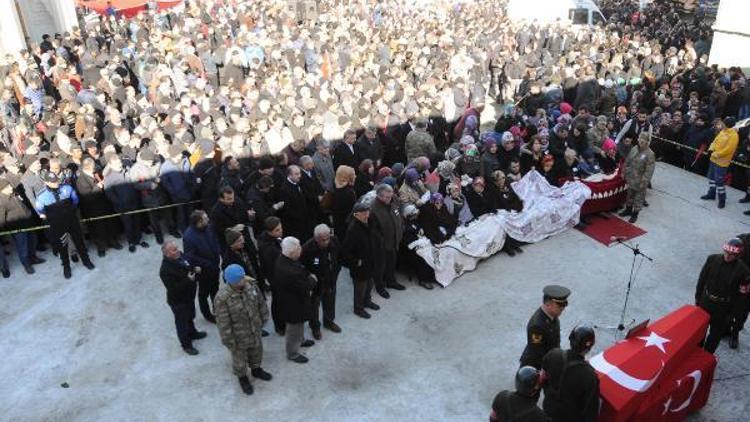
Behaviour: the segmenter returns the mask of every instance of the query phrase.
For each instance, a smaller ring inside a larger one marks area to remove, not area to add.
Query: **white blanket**
[[[494,214],[487,214],[465,226],[459,227],[453,237],[439,245],[432,245],[428,239],[422,237],[408,246],[413,249],[434,269],[437,281],[445,287],[464,272],[474,270],[479,260],[489,257],[501,250],[507,235],[522,242],[533,243],[562,232],[578,224],[582,205],[591,195],[591,191],[585,184],[578,182],[568,182],[561,188],[553,187],[537,172],[532,170],[519,181],[512,184],[514,190],[523,202],[524,206],[523,211],[519,213],[502,210]]]

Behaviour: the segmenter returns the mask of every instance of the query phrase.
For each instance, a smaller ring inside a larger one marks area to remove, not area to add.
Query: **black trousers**
[[[379,254],[376,254],[375,266],[374,283],[375,287],[378,289],[384,288],[396,282],[395,281],[396,251],[381,250]]]
[[[275,331],[279,332],[285,330],[286,324],[282,319],[280,315],[280,310],[278,302],[278,299],[280,295],[277,290],[278,290],[272,282],[271,287],[271,294],[272,298],[271,309],[271,314],[274,325]]]
[[[78,254],[81,258],[82,262],[91,262],[85,245],[81,228],[79,224],[72,224],[68,226],[68,232],[60,234],[58,230],[53,226],[50,231],[52,246],[60,257],[63,268],[70,268],[70,258],[68,248],[68,242],[72,243],[75,247]]]
[[[320,329],[321,325],[320,318],[320,309],[322,304],[323,323],[325,324],[334,321],[335,316],[336,288],[335,283],[331,288],[323,290],[320,295],[314,295],[311,297],[313,310],[313,315],[309,322],[310,329]]]
[[[735,336],[744,328],[744,325],[747,320],[750,309],[750,298],[746,297],[746,295],[740,295],[741,297],[737,301],[732,308],[730,317],[729,328],[730,335]]]
[[[154,233],[157,237],[161,237],[163,233],[161,223],[162,221],[166,226],[168,231],[175,231],[175,225],[174,220],[172,217],[172,213],[171,209],[167,208],[161,208],[163,209],[153,210],[148,212],[149,222]]]
[[[193,301],[186,303],[174,303],[169,305],[174,315],[177,334],[179,340],[182,347],[188,347],[192,346],[192,341],[197,331],[194,325],[195,311],[195,305]]]
[[[201,273],[197,275],[198,279],[198,302],[202,315],[206,318],[213,316],[209,302],[209,297],[212,304],[219,288],[219,273],[218,269],[202,269]]]
[[[708,299],[704,298],[700,303],[700,307],[707,311],[710,316],[708,334],[704,342],[703,348],[708,352],[714,353],[723,337],[728,333],[729,325],[730,312],[729,304],[717,303],[710,302]]]
[[[365,311],[365,304],[371,303],[371,294],[373,287],[373,281],[372,277],[367,279],[353,280],[354,286],[353,297],[354,295],[354,311]]]
[[[140,216],[135,214],[125,214],[120,216],[120,217],[128,244],[131,245],[136,245],[140,243],[142,238],[141,223]]]

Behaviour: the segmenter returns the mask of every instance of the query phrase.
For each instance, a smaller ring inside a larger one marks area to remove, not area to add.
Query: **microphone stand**
[[[616,330],[616,337],[624,331],[626,327],[631,325],[636,321],[632,318],[626,326],[625,322],[630,294],[636,277],[635,270],[635,265],[638,257],[640,256],[648,261],[653,262],[653,258],[643,253],[639,248],[638,243],[634,246],[623,241],[623,239],[615,238],[613,240],[631,250],[633,255],[626,291],[625,298],[618,325],[616,326],[602,326],[596,325],[593,327],[600,329]]]

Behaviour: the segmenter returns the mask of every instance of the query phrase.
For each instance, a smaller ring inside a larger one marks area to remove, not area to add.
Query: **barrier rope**
[[[100,216],[87,218],[81,220],[81,223],[103,220],[118,217],[125,215],[136,214],[157,210],[181,206],[191,204],[200,203],[200,200],[191,201],[171,204],[155,207],[145,208]],[[43,230],[50,227],[47,223],[47,225],[36,226],[34,227],[0,232],[0,236]]]
[[[705,155],[710,156],[710,152],[682,144],[678,142],[657,136],[652,134],[650,138],[655,139],[674,145],[680,149],[684,149],[695,152],[697,154]],[[750,164],[743,163],[735,161],[736,160],[731,160],[730,163],[735,165],[746,169],[750,169]]]

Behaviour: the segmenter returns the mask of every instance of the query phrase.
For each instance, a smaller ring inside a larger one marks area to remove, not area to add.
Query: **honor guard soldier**
[[[546,422],[550,420],[537,405],[541,383],[540,372],[535,368],[528,366],[522,366],[517,372],[515,378],[515,392],[504,390],[497,394],[492,403],[492,410],[490,416],[490,422],[502,422],[506,421],[527,422]]]
[[[722,337],[729,333],[730,314],[740,295],[740,286],[749,273],[748,267],[737,258],[743,253],[743,241],[737,237],[727,240],[723,247],[723,254],[713,254],[708,257],[700,273],[695,293],[695,303],[703,309],[710,315],[709,330],[703,346],[706,351],[714,353]]]
[[[595,334],[593,328],[586,326],[577,326],[569,335],[570,349],[564,350],[557,348],[552,350],[543,358],[542,369],[542,382],[544,390],[543,410],[554,422],[597,422],[599,410],[599,380],[593,367],[586,361],[585,357],[595,345]]]
[[[571,292],[568,288],[557,285],[549,285],[543,288],[543,303],[532,316],[527,325],[527,344],[520,359],[521,366],[531,366],[537,369],[541,368],[542,360],[546,353],[553,349],[560,347],[560,329],[559,318],[568,303],[567,299]]]

